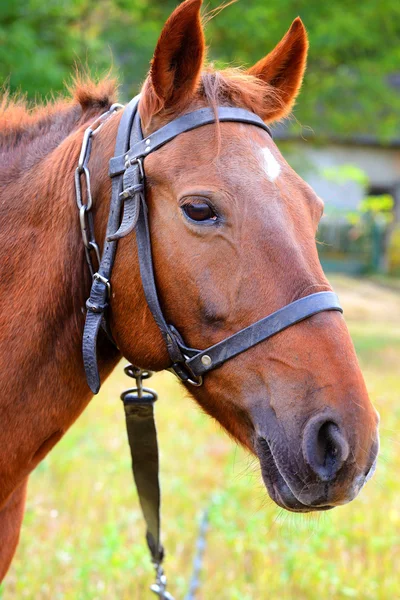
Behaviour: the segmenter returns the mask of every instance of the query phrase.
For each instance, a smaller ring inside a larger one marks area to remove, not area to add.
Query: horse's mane
[[[247,73],[244,69],[238,68],[228,68],[220,71],[216,71],[210,66],[202,75],[200,92],[206,99],[210,106],[214,106],[228,104],[236,106],[242,106],[257,114],[261,114],[265,113],[268,107],[268,103],[276,104],[279,97],[274,87],[258,78]]]
[[[115,101],[117,86],[115,79],[108,77],[96,82],[86,77],[76,76],[72,85],[68,87],[68,95],[53,99],[46,103],[29,104],[25,98],[17,95],[13,97],[6,90],[0,98],[0,160],[2,168],[2,174],[1,179],[8,179],[6,171],[15,170],[23,157],[23,168],[30,167],[43,158],[56,147],[76,128],[86,121],[105,111]]]

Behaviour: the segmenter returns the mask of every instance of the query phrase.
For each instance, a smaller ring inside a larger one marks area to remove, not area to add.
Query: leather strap
[[[154,414],[154,403],[157,399],[157,394],[152,390],[143,386],[143,380],[151,377],[152,373],[133,366],[129,364],[125,369],[125,373],[136,380],[136,387],[129,389],[121,395],[124,405],[128,438],[131,454],[132,470],[142,511],[146,524],[146,538],[156,573],[156,581],[150,588],[161,600],[174,600],[171,594],[166,590],[167,582],[162,565],[164,554],[164,549],[161,543],[161,518],[160,511],[161,497],[159,477],[159,457],[157,435]]]
[[[144,194],[144,183],[137,183],[138,178],[136,172],[138,168],[137,163],[129,167],[125,172],[123,176],[123,190],[119,195],[120,200],[123,205],[123,216],[121,224],[117,232],[107,235],[107,241],[117,241],[132,232],[136,225],[139,216],[140,204],[139,194]]]
[[[123,173],[125,170],[127,160],[133,160],[144,157],[151,152],[155,151],[182,133],[187,132],[192,130],[217,121],[224,122],[237,122],[254,125],[264,130],[272,137],[271,129],[262,121],[262,119],[253,113],[244,109],[233,107],[218,107],[216,112],[210,108],[203,108],[184,115],[172,121],[145,138],[138,139],[132,144],[129,152],[115,156],[110,161],[109,173],[111,177]]]
[[[277,311],[245,328],[203,351],[194,350],[189,348],[182,348],[186,355],[191,357],[186,361],[186,365],[196,377],[200,377],[253,346],[271,337],[293,325],[324,311],[336,311],[343,312],[336,294],[332,292],[319,292],[302,298],[285,306]]]
[[[131,453],[132,470],[142,511],[147,527],[146,539],[154,562],[162,562],[163,556],[163,550],[160,543],[160,498],[159,475],[159,458],[156,427],[155,423],[153,402],[136,399],[130,403],[128,394],[124,400],[124,406],[128,439]]]
[[[165,320],[163,312],[160,306],[155,280],[151,247],[151,242],[149,225],[148,220],[148,211],[144,191],[137,192],[138,214],[136,225],[136,239],[141,279],[142,284],[147,303],[164,339],[172,363],[182,361],[183,357],[175,337],[171,335],[170,329]],[[130,143],[133,144],[142,139],[142,133],[139,113],[136,112],[132,125],[130,136]],[[143,168],[140,162],[135,162],[129,169],[134,169],[130,183],[133,187],[144,183],[143,178]]]
[[[93,393],[97,394],[100,388],[100,380],[97,361],[97,342],[98,334],[108,306],[109,283],[115,256],[117,242],[113,240],[109,241],[106,240],[98,272],[101,278],[94,277],[89,298],[86,304],[87,310],[86,319],[83,336],[83,360],[88,384]],[[128,149],[130,131],[139,100],[137,95],[124,109],[118,131],[115,148],[115,154],[121,154]],[[120,221],[121,203],[119,195],[122,187],[122,177],[115,177],[112,182],[112,192],[109,217],[107,228],[107,238],[118,229]]]

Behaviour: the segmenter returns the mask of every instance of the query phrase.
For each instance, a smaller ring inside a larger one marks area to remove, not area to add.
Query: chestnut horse
[[[81,351],[85,306],[91,283],[83,249],[74,194],[74,174],[85,128],[114,101],[114,84],[108,80],[99,83],[79,82],[71,99],[29,110],[21,103],[4,100],[0,118],[1,188],[0,265],[1,302],[0,493],[0,580],[4,577],[16,548],[23,515],[28,476],[74,422],[92,398],[84,374]],[[216,123],[183,134],[146,158],[146,184],[157,285],[166,321],[175,325],[192,347],[205,348],[295,300],[314,292],[332,290],[317,259],[315,235],[324,205],[305,182],[289,167],[266,132],[254,126],[237,123]],[[268,493],[278,505],[293,511],[324,510],[353,500],[374,469],[378,448],[377,415],[370,402],[345,323],[339,312],[324,312],[297,324],[228,361],[205,377],[204,386],[189,389],[199,404],[237,440],[258,456]],[[302,82],[308,45],[304,25],[297,18],[276,48],[247,71],[205,69],[205,44],[200,14],[201,0],[185,0],[164,25],[138,107],[147,134],[176,117],[203,106],[234,106],[251,110],[269,123],[289,114]],[[168,353],[143,295],[133,234],[120,241],[113,273],[109,320],[119,351],[103,336],[98,352],[102,381],[109,375],[122,356],[138,366],[158,371],[169,367]],[[110,197],[109,164],[122,111],[109,118],[94,139],[90,161],[96,239],[104,240]],[[335,466],[330,475],[321,475],[327,464]]]

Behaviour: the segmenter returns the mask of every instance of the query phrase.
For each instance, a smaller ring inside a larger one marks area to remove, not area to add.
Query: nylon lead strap
[[[160,541],[160,508],[159,457],[157,435],[154,414],[154,403],[157,399],[156,391],[143,387],[142,381],[150,377],[153,373],[128,365],[125,369],[125,373],[136,380],[136,387],[129,389],[121,395],[124,406],[128,439],[131,453],[133,475],[142,511],[147,526],[146,537],[156,574],[156,582],[151,586],[151,590],[160,598],[166,600],[175,600],[166,590],[167,581],[162,566],[164,551]]]

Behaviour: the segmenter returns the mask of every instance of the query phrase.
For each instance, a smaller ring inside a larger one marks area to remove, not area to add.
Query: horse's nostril
[[[340,428],[334,421],[319,417],[320,418],[310,420],[305,429],[303,439],[303,454],[306,461],[317,476],[323,481],[332,481],[348,456],[349,452],[349,446]]]

